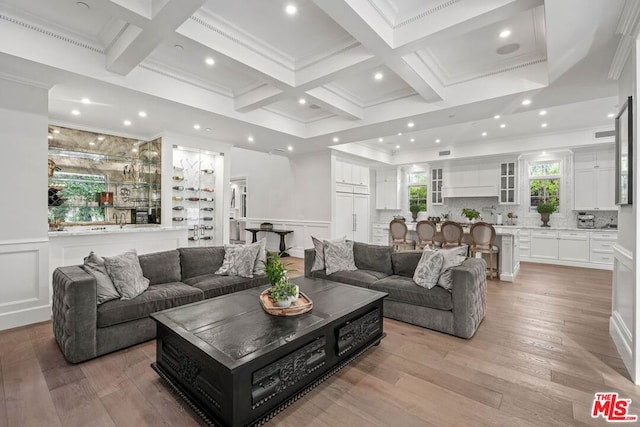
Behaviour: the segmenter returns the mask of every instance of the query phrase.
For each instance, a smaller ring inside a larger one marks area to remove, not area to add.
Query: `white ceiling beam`
[[[110,71],[122,75],[127,75],[137,66],[166,38],[173,34],[177,28],[185,22],[196,11],[201,7],[205,0],[168,0],[164,5],[156,3],[156,10],[151,9],[152,17],[143,28],[133,25],[128,25],[118,38],[106,52],[106,68]]]
[[[330,111],[335,114],[354,120],[361,120],[364,116],[364,109],[357,105],[334,93],[323,87],[318,87],[305,92],[311,99],[306,102],[310,101]]]
[[[284,91],[274,86],[266,84],[235,97],[234,101],[235,109],[240,112],[246,112],[263,107],[286,98],[289,95]]]

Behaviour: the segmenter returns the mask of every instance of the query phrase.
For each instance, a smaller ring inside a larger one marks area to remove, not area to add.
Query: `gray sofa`
[[[154,338],[156,334],[156,324],[148,315],[158,311],[202,300],[267,284],[268,280],[263,274],[252,279],[235,276],[223,276],[214,274],[222,264],[225,252],[223,247],[207,247],[203,248],[180,248],[176,250],[140,255],[139,260],[144,276],[150,280],[150,286],[144,293],[130,300],[112,300],[97,306],[96,293],[96,280],[80,266],[58,267],[53,274],[53,300],[52,307],[54,336],[68,362],[77,363]]]
[[[384,302],[384,316],[394,319],[442,332],[464,338],[472,337],[484,317],[486,309],[486,264],[483,259],[468,258],[459,266],[452,268],[453,287],[450,291],[438,286],[428,289],[416,285],[412,278],[422,252],[394,252],[391,246],[379,246],[354,242],[354,257],[357,271],[341,271],[328,275],[322,270],[311,272],[315,257],[315,249],[305,249],[305,276],[310,277],[322,278],[389,293]]]

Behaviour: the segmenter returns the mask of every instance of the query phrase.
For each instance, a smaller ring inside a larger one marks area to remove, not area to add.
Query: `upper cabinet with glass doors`
[[[516,168],[515,162],[500,162],[500,178],[499,201],[500,204],[516,204],[517,202]]]

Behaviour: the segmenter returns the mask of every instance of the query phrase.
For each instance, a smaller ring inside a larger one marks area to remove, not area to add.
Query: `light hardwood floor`
[[[631,413],[640,415],[640,389],[632,384],[608,334],[608,322],[611,304],[611,273],[606,271],[524,263],[516,283],[488,281],[488,314],[473,339],[465,340],[388,319],[383,322],[387,335],[380,345],[336,374],[276,417],[269,425],[296,426],[368,426],[587,425],[606,425],[603,420],[589,417],[595,391],[613,391],[633,400]],[[66,364],[53,338],[50,321],[0,333],[0,426],[183,426],[200,425],[199,421],[160,381],[149,365],[155,359],[155,343],[151,341],[77,365]],[[288,259],[294,261],[295,275],[303,275],[302,259]]]

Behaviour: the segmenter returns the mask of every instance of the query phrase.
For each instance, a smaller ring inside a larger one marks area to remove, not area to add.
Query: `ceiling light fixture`
[[[97,140],[98,139],[100,141],[104,141],[105,137],[103,136],[98,136]]]
[[[398,134],[398,136],[402,136],[402,132],[398,132],[397,136]]]
[[[300,105],[302,105],[306,104],[306,99],[304,98],[300,98],[298,102],[299,102]]]
[[[288,151],[293,151],[293,147],[290,145],[287,147]]]
[[[339,138],[337,137],[333,137],[333,142],[337,142],[335,143],[339,142]]]
[[[507,29],[505,29],[499,33],[499,37],[505,39],[503,38],[507,38],[511,35],[511,31]]]
[[[55,134],[59,134],[60,132],[60,130],[58,129],[54,129],[53,132]]]
[[[439,143],[442,141],[440,139],[436,139],[435,142],[435,143]]]
[[[295,15],[297,12],[297,7],[293,4],[288,4],[285,8],[285,12],[289,15]]]
[[[209,128],[209,127],[204,130],[207,132],[211,132],[212,130],[212,128]]]
[[[210,66],[213,66],[215,64],[215,60],[213,58],[209,57],[208,56],[205,60],[205,63]]]
[[[374,79],[377,80],[382,80],[384,76],[383,73],[379,72],[376,72],[374,75]]]
[[[123,123],[126,126],[131,126],[132,122],[129,120],[124,120]]]
[[[410,141],[411,142],[415,142],[415,138],[411,138]]]
[[[138,114],[138,116],[142,118],[147,117],[147,113],[144,111],[139,111]]]
[[[94,146],[95,144],[96,143],[92,141],[90,142],[89,143],[90,146]]]
[[[415,122],[410,122],[406,125],[410,128],[413,128],[415,124],[413,123]]]
[[[396,149],[400,149],[400,145],[396,145]]]
[[[496,115],[492,118],[496,119],[500,119],[501,116],[500,115]]]
[[[136,148],[132,148],[132,152],[135,153],[139,152],[138,151]]]
[[[502,129],[506,127],[506,124],[502,123],[504,124],[500,124],[500,128],[502,128]]]
[[[531,100],[530,99],[527,99],[523,100],[521,104],[524,106],[527,106],[531,104]]]
[[[91,102],[89,98],[82,98],[81,100],[82,104],[88,105],[92,103]]]
[[[610,113],[606,116],[609,118],[611,118],[615,117],[615,114],[614,113]]]
[[[540,116],[545,116],[547,113],[547,111],[545,110],[541,110],[539,113]]]
[[[481,136],[482,135],[484,137],[488,136],[487,135],[487,132],[482,132]]]
[[[383,142],[384,139],[382,138],[378,138],[378,142]]]
[[[248,142],[254,142],[254,138],[251,136],[250,136],[247,138]]]
[[[542,123],[541,126],[542,128],[546,128],[548,126],[547,123]]]
[[[195,130],[200,130],[201,126],[198,124],[194,124],[193,127]]]
[[[71,114],[76,116],[80,115],[80,111],[78,110],[73,110],[72,109]]]
[[[48,135],[48,139],[51,140],[53,139],[53,135]]]

